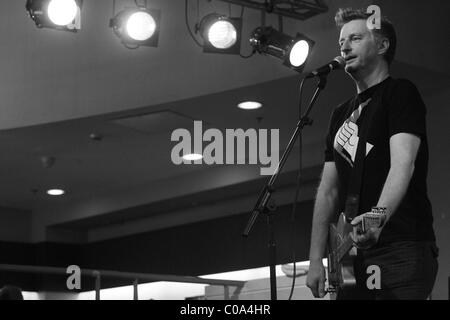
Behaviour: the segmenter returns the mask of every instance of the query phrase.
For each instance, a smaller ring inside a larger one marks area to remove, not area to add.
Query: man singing
[[[326,141],[324,169],[315,201],[310,252],[310,267],[306,283],[315,297],[323,297],[325,293],[325,271],[322,261],[326,251],[329,223],[334,221],[345,207],[352,170],[355,164],[361,130],[367,130],[365,148],[362,154],[363,167],[359,197],[359,215],[350,221],[355,231],[350,234],[358,253],[354,263],[356,289],[351,294],[342,292],[337,299],[425,299],[430,295],[436,277],[438,249],[435,244],[435,237],[432,225],[433,221],[431,205],[428,198],[426,183],[428,160],[428,148],[426,130],[426,108],[414,83],[404,79],[393,79],[389,74],[389,67],[395,55],[396,37],[393,25],[385,18],[381,18],[380,28],[368,28],[368,14],[361,10],[341,9],[337,12],[335,19],[340,32],[339,45],[342,57],[346,60],[345,71],[354,81],[358,94],[337,107],[332,114]],[[368,215],[373,207],[384,207],[386,213],[384,221],[380,226],[364,232],[356,231],[364,215]],[[367,268],[374,265],[379,267],[381,288],[367,288]]]

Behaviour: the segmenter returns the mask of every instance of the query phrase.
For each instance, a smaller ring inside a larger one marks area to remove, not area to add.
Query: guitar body
[[[357,251],[353,244],[350,234],[354,227],[345,221],[345,216],[342,212],[337,223],[338,224],[330,224],[328,242],[328,272],[329,290],[331,299],[335,300],[343,297],[347,298],[351,298],[356,290],[356,280],[354,270],[354,261],[357,255]],[[371,213],[365,213],[360,224],[356,225],[356,230],[363,233],[372,228],[377,228],[381,227],[385,219],[385,208],[373,207]]]
[[[343,214],[341,214],[337,223],[338,224],[330,224],[328,242],[328,276],[330,296],[333,301],[343,295],[349,295],[356,287],[356,281],[354,273],[353,263],[357,253],[356,248],[352,246],[352,241],[348,234],[353,231],[352,225],[346,222]]]

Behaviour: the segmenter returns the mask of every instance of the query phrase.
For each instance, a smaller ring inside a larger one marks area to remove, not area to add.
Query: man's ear
[[[378,46],[378,54],[384,55],[386,53],[389,48],[390,44],[388,39],[387,38],[383,38],[379,41]]]

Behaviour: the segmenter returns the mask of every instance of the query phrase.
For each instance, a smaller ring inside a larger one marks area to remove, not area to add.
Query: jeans
[[[379,245],[367,250],[358,250],[358,254],[354,262],[354,269],[357,285],[354,290],[338,295],[338,299],[343,300],[424,300],[428,298],[434,285],[438,268],[438,249],[434,242],[407,241],[398,241],[392,243]],[[379,280],[374,280],[376,275],[373,268],[368,268],[371,266],[379,267]]]

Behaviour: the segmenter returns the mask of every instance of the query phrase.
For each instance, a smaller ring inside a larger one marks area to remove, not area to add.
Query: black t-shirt
[[[407,240],[434,241],[435,237],[432,225],[433,221],[431,205],[427,195],[427,187],[426,182],[428,162],[428,148],[426,132],[426,109],[420,94],[414,84],[408,80],[400,79],[396,80],[389,77],[380,83],[371,87],[337,107],[331,117],[328,134],[326,140],[325,161],[335,161],[339,179],[339,209],[343,212],[350,178],[356,154],[361,123],[366,115],[368,108],[372,108],[372,117],[369,124],[366,145],[366,151],[361,186],[359,213],[370,212],[372,207],[376,206],[380,196],[390,168],[390,137],[398,133],[409,133],[419,136],[421,141],[415,163],[415,168],[407,192],[396,211],[385,226],[380,236],[379,243]]]

